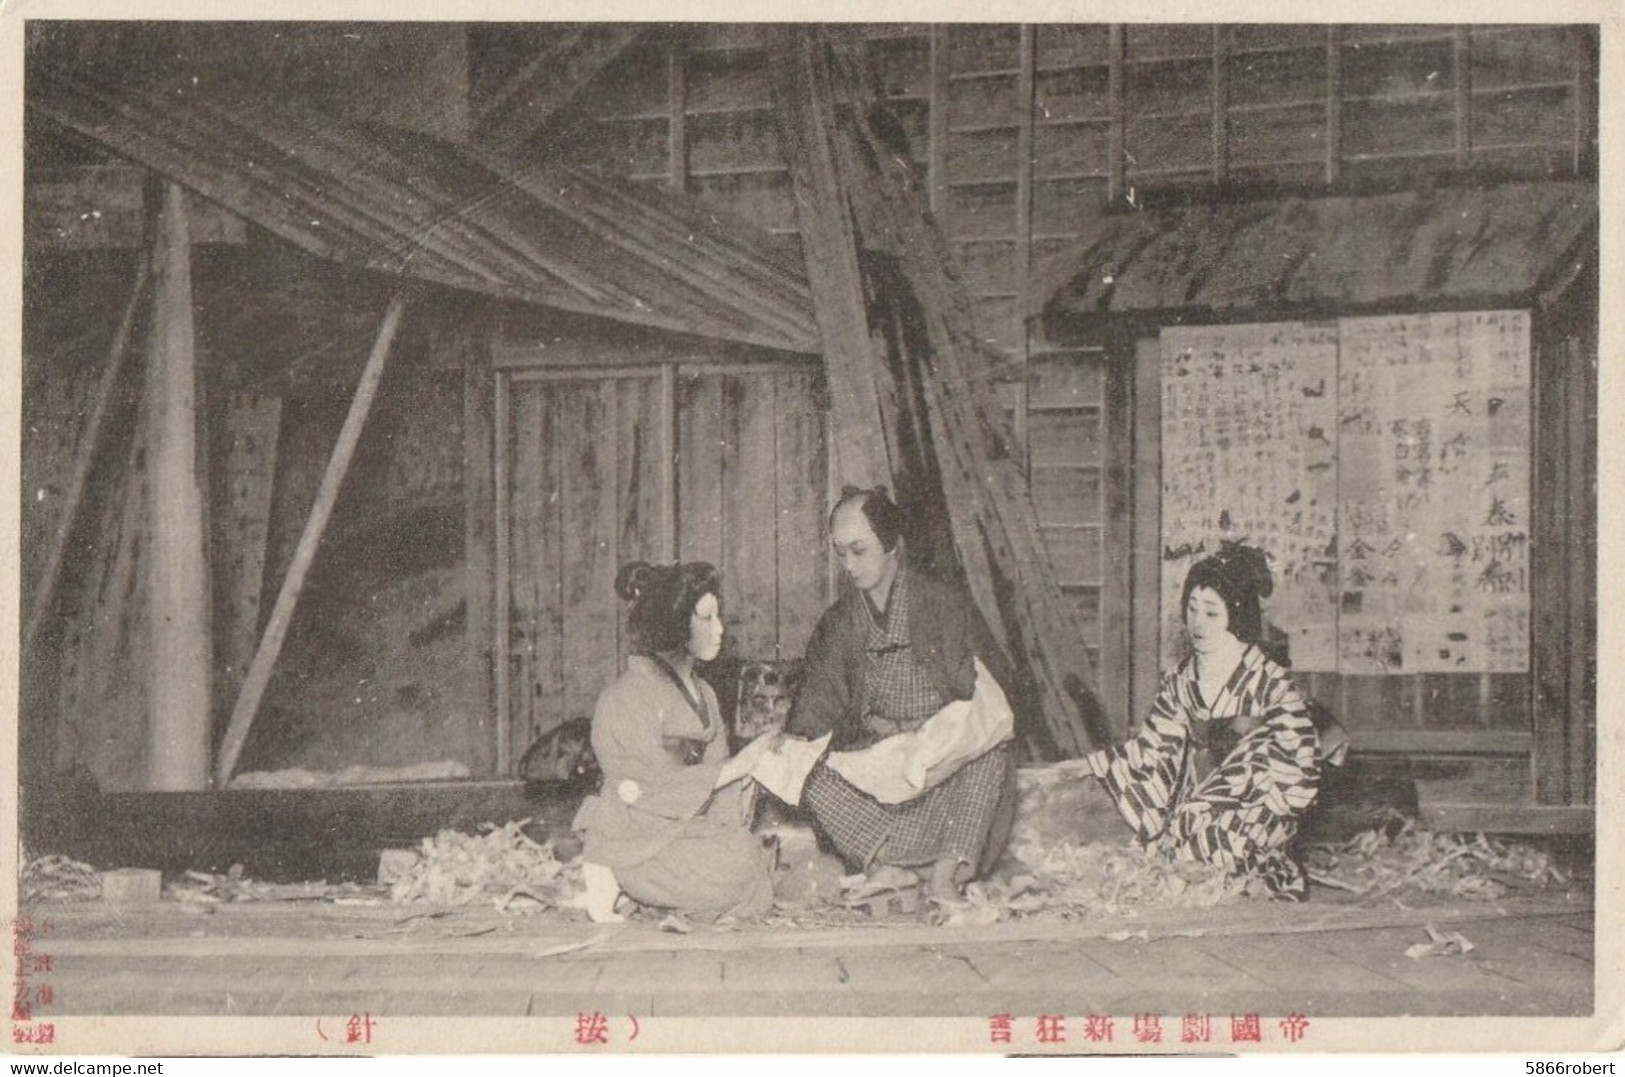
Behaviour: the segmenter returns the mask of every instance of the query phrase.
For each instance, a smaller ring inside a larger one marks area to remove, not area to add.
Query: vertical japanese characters
[[[1526,672],[1529,661],[1528,513],[1530,474],[1530,321],[1526,311],[1348,318],[1332,322],[1176,328],[1163,331],[1164,655],[1171,658],[1178,625],[1178,583],[1190,562],[1229,538],[1263,546],[1276,561],[1277,588],[1270,619],[1290,632],[1293,664],[1300,670],[1354,674]]]

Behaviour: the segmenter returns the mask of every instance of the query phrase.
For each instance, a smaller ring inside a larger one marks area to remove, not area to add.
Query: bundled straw
[[[31,860],[23,870],[21,882],[21,898],[24,903],[97,900],[102,890],[100,874],[91,866],[60,855],[47,855]]]

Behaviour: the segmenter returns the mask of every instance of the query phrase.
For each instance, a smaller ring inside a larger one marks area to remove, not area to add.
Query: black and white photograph
[[[1142,1055],[1620,1050],[1619,717],[1607,700],[1607,444],[1619,225],[1604,191],[1620,11],[1568,0],[1493,14],[1382,6],[1260,19],[1225,10],[991,8],[970,16],[831,9],[827,21],[558,19],[547,12],[249,10],[97,16],[43,2],[0,12],[14,85],[4,296],[7,422],[17,452],[6,544],[14,708],[0,874],[10,1055],[604,1055],[694,1052]]]

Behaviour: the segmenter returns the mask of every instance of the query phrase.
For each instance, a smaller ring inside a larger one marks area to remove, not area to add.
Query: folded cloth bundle
[[[793,805],[799,804],[802,790],[808,774],[823,756],[831,738],[829,733],[815,741],[787,735],[779,744],[763,752],[751,770],[750,777],[786,803]]]
[[[827,764],[849,782],[882,803],[897,804],[911,800],[950,777],[959,768],[1014,736],[1013,714],[1003,690],[978,658],[973,698],[948,704],[915,730],[894,734],[862,750],[828,753]],[[764,753],[751,772],[751,776],[785,802],[797,805],[807,776],[823,755],[831,736],[812,741],[791,737]]]
[[[886,804],[904,803],[943,782],[965,764],[1013,737],[1013,714],[1003,690],[978,658],[973,698],[948,704],[916,729],[890,736],[863,750],[830,753],[827,764],[849,782]]]

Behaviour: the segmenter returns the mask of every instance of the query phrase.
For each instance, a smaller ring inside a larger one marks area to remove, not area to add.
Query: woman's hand
[[[720,788],[749,775],[763,755],[768,752],[777,750],[783,743],[785,736],[784,731],[773,731],[759,736],[744,746],[736,755],[725,761],[719,773],[715,787]]]

